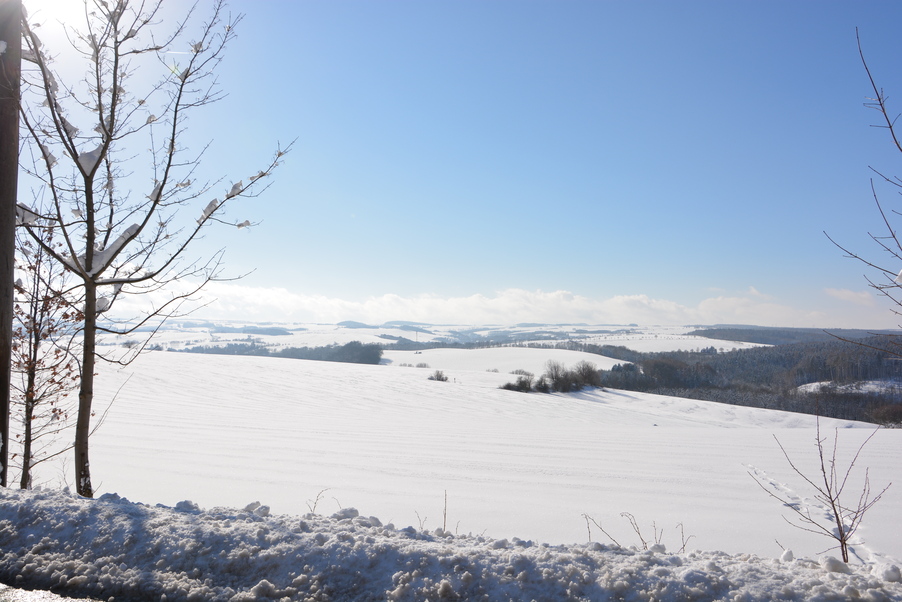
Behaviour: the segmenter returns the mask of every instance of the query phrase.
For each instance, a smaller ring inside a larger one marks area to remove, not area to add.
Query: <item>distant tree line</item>
[[[892,353],[869,346],[881,342],[876,336],[851,343],[835,339],[814,343],[799,343],[721,352],[712,346],[695,351],[641,352],[618,346],[588,344],[575,341],[552,344],[534,344],[529,347],[582,351],[642,365],[644,373],[655,376],[655,380],[664,386],[689,387],[707,386],[760,385],[781,390],[810,383],[830,381],[839,384],[851,383],[868,380],[889,380],[902,378],[902,366]]]
[[[306,328],[296,328],[290,329],[278,326],[250,325],[236,326],[232,326],[217,324],[210,322],[187,322],[182,324],[182,328],[201,329],[205,329],[212,333],[239,334],[243,334],[265,336],[287,336],[292,334],[293,332],[306,331]]]
[[[588,344],[575,341],[552,344],[532,344],[531,347],[566,349],[599,354],[629,363],[617,364],[610,370],[598,370],[596,382],[591,385],[725,403],[897,425],[902,423],[902,366],[892,353],[867,346],[880,340],[859,339],[857,344],[831,338],[817,342],[788,344],[719,353],[713,346],[694,351],[644,353],[617,346]],[[523,377],[503,387],[523,391],[544,389],[567,392],[567,377],[554,378],[559,371],[549,369],[538,381],[528,381]],[[871,392],[855,387],[861,381],[883,381],[885,385],[878,391]],[[814,383],[826,383],[810,391],[800,390],[800,386]]]
[[[860,340],[864,346],[834,339],[815,343],[798,343],[733,351],[728,353],[682,352],[646,354],[634,364],[617,366],[601,375],[603,386],[741,405],[821,415],[837,418],[897,424],[902,421],[902,394],[891,384],[900,380],[900,364],[889,353],[867,346],[869,339]],[[852,386],[863,381],[884,381],[887,386],[873,393]],[[807,391],[798,388],[811,383],[828,383]]]
[[[807,343],[835,341],[839,338],[848,340],[868,338],[878,334],[882,335],[899,334],[898,331],[870,331],[851,329],[833,329],[829,330],[809,328],[739,327],[718,327],[695,330],[686,334],[727,341],[737,341],[769,345],[783,345],[795,343]]]
[[[343,345],[334,344],[320,347],[292,347],[277,349],[273,349],[252,341],[247,343],[232,343],[222,346],[198,346],[186,349],[185,352],[232,355],[248,355],[324,361],[342,362],[366,364],[380,364],[383,352],[382,347],[377,344],[364,344],[359,341],[353,341]]]

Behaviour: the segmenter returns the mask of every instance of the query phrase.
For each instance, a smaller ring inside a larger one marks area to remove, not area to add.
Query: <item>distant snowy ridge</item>
[[[106,599],[186,601],[319,600],[685,600],[902,600],[902,576],[897,565],[877,564],[849,566],[833,558],[781,560],[716,552],[667,553],[627,549],[595,543],[553,546],[527,541],[453,535],[438,529],[428,533],[409,527],[398,529],[348,507],[333,515],[271,516],[267,507],[254,503],[242,510],[218,508],[203,512],[190,502],[181,502],[174,508],[134,504],[112,493],[93,501],[57,491],[30,492],[2,489],[0,495],[0,580],[11,584]]]
[[[889,381],[873,380],[837,385],[831,382],[823,382],[809,383],[798,387],[798,390],[810,393],[815,393],[819,391],[833,387],[840,391],[848,393],[850,392],[867,393],[875,394],[894,390],[899,388],[902,383],[895,381]]]

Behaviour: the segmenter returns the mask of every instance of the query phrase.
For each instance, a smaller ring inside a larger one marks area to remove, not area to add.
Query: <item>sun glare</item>
[[[84,17],[84,4],[76,0],[24,0],[23,4],[27,12],[29,22],[45,24],[55,23],[74,24],[80,23]]]

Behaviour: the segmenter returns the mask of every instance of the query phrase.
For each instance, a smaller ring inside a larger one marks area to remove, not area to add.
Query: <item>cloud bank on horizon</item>
[[[642,294],[624,294],[603,298],[590,298],[565,290],[549,291],[512,288],[498,291],[491,295],[443,296],[428,294],[409,296],[386,294],[354,300],[294,292],[282,287],[259,287],[233,283],[213,283],[205,289],[198,301],[203,304],[194,315],[208,319],[332,323],[351,320],[374,324],[397,320],[441,324],[510,324],[527,322],[562,323],[666,325],[711,324],[743,324],[767,326],[844,328],[896,328],[895,315],[879,308],[871,292],[828,289],[823,290],[823,299],[837,299],[844,303],[844,310],[836,312],[821,308],[802,309],[763,294],[751,287],[743,294],[720,294],[706,298],[693,306]],[[116,313],[124,316],[139,309],[136,305],[118,304]],[[848,306],[869,307],[867,312],[849,313]]]

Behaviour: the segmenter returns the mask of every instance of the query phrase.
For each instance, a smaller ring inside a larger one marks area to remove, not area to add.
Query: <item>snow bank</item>
[[[826,600],[831,599],[902,600],[899,567],[891,565],[846,565],[833,558],[780,560],[718,552],[658,553],[592,543],[557,547],[528,541],[452,535],[439,529],[429,533],[408,526],[400,529],[347,508],[331,516],[271,516],[268,507],[254,503],[241,510],[218,508],[202,512],[193,502],[181,502],[174,508],[136,504],[111,493],[93,501],[57,491],[0,490],[0,580],[20,586],[51,589],[71,595],[137,600],[378,600],[677,600]]]

